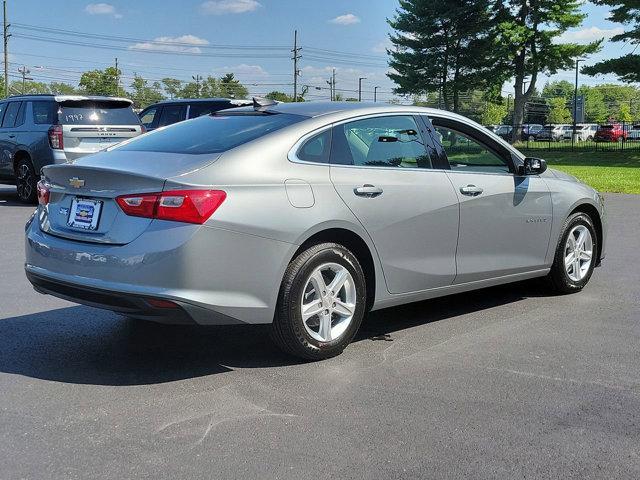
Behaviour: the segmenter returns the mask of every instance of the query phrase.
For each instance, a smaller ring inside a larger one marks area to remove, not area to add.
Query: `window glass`
[[[331,130],[327,129],[321,133],[310,138],[301,146],[296,155],[300,160],[319,163],[329,163],[329,154],[331,134]]]
[[[25,120],[25,111],[27,103],[28,102],[21,102],[21,103],[14,126],[18,127],[23,125]]]
[[[452,171],[500,172],[509,172],[509,166],[507,162],[497,154],[479,141],[465,134],[450,128],[434,125],[437,139],[440,141],[447,155]]]
[[[160,118],[158,125],[158,127],[169,125],[185,120],[185,105],[164,105]]]
[[[194,118],[228,108],[231,108],[235,106],[227,102],[195,102],[197,103],[190,104],[189,117]]]
[[[87,124],[110,125],[139,125],[139,119],[128,102],[118,101],[73,100],[66,100],[60,104],[61,108],[59,116],[60,122],[65,125],[78,125]]]
[[[1,122],[6,109],[7,103],[0,103],[0,122]]]
[[[55,102],[47,101],[33,101],[32,104],[33,116],[33,120],[34,124],[53,124],[57,123],[57,105]]]
[[[144,151],[195,154],[216,153],[225,151],[307,118],[303,116],[287,114],[243,114],[227,115],[219,113],[212,116],[204,116],[185,122],[177,123],[162,130],[155,130],[150,133],[135,138],[115,149],[127,151]]]
[[[15,122],[21,102],[9,102],[2,124],[2,128],[10,128],[14,126]]]
[[[152,127],[155,118],[158,111],[158,109],[154,107],[154,108],[149,109],[146,111],[144,113],[140,118],[141,123],[147,128],[147,129]]]
[[[336,126],[333,131],[331,163],[361,166],[372,166],[406,168],[431,168],[431,163],[417,125],[412,116],[382,116],[356,121]]]

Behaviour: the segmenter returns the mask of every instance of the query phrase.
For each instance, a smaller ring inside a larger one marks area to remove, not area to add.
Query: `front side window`
[[[182,105],[165,105],[162,110],[158,126],[159,127],[170,125],[185,120],[185,114],[186,106]]]
[[[490,148],[477,139],[456,129],[437,125],[437,121],[434,120],[434,125],[436,132],[436,136],[441,143],[446,154],[452,171],[473,172],[506,173],[510,172],[509,166],[506,160],[496,153]]]
[[[155,119],[157,115],[158,109],[157,107],[154,107],[147,110],[140,116],[140,120],[143,126],[148,129],[152,127]]]
[[[22,102],[9,102],[6,112],[3,119],[2,126],[4,128],[9,128],[14,127],[15,122],[21,103]]]
[[[432,168],[429,156],[415,120],[412,116],[387,116],[370,118],[338,125],[333,130],[332,139],[331,164],[337,164],[370,167],[421,168]]]

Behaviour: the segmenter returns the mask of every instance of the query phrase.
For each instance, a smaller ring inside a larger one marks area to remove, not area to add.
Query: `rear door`
[[[460,203],[460,228],[456,259],[457,269],[456,284],[464,283],[526,272],[544,268],[549,244],[552,220],[552,206],[550,193],[544,180],[538,176],[519,176],[514,174],[514,166],[510,151],[483,131],[460,121],[447,118],[440,118],[433,116],[432,120],[437,139],[441,144],[451,167],[447,173],[454,187]]]
[[[339,195],[355,215],[372,238],[381,260],[387,286],[390,293],[406,293],[450,285],[455,277],[455,255],[458,232],[458,199],[446,174],[437,162],[432,163],[423,125],[415,116],[394,114],[370,117],[333,126],[330,166],[330,177]]]
[[[173,124],[182,121],[186,119],[187,104],[165,104],[162,109],[157,126],[157,128]]]
[[[127,101],[84,99],[80,100],[67,100],[60,102],[59,107],[58,120],[62,127],[64,151],[67,159],[71,161],[86,155],[98,152],[123,141],[141,134],[142,130],[140,120],[131,107],[131,103]]]

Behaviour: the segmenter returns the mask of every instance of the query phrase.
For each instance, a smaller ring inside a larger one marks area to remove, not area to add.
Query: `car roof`
[[[125,102],[133,105],[133,101],[127,98],[106,96],[78,95],[67,95],[45,94],[25,94],[23,95],[16,95],[8,97],[6,100],[34,99],[51,99],[57,102],[90,100],[99,101],[104,101]]]
[[[236,102],[240,105],[248,105],[253,102],[251,100],[241,99],[237,99],[218,97],[212,97],[210,98],[186,98],[168,99],[157,102],[154,105],[172,104],[179,103],[194,103],[217,102],[225,102],[232,103]]]

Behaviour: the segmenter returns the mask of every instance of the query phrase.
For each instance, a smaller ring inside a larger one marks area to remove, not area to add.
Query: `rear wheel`
[[[28,158],[23,158],[18,161],[16,168],[16,182],[18,199],[22,202],[31,204],[36,203],[37,197],[37,183],[38,179],[34,168],[31,162]]]
[[[347,249],[341,245],[333,243],[322,243],[311,247],[298,255],[288,266],[281,287],[274,320],[271,328],[272,338],[279,347],[286,352],[305,359],[318,360],[332,357],[341,353],[354,337],[360,325],[365,311],[366,295],[366,285],[363,271],[356,257]]]
[[[598,248],[596,235],[592,220],[587,214],[577,213],[570,216],[565,223],[559,240],[551,270],[547,277],[551,287],[558,293],[571,293],[579,291],[587,284],[593,272],[595,265]]]

